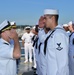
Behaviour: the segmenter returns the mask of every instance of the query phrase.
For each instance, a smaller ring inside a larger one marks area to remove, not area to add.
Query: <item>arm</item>
[[[18,36],[18,35],[15,30],[13,33],[12,31],[11,37],[14,41],[14,45],[13,54],[13,58],[17,59],[20,58],[21,54],[20,49],[21,51],[20,46]]]
[[[24,48],[24,43],[25,43],[23,39],[22,41],[22,45]]]
[[[68,45],[69,41],[68,43],[68,37],[65,35],[61,33],[59,33],[55,35],[54,38],[54,49],[55,47],[54,51],[55,49],[56,61],[58,70],[57,71],[57,75],[64,75],[65,74],[64,71],[68,70]],[[67,72],[66,71],[66,73],[67,73]]]
[[[24,48],[25,39],[25,35],[27,34],[23,34],[22,39],[21,37],[22,41],[22,45]]]

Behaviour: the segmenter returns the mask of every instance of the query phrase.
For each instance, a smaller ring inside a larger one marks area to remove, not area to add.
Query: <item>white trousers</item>
[[[25,60],[28,61],[28,52],[29,54],[29,61],[32,61],[32,43],[26,43],[24,44],[25,56]]]

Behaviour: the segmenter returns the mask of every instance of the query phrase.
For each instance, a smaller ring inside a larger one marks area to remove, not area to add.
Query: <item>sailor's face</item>
[[[45,22],[46,28],[51,28],[52,22],[52,18],[49,16],[47,15],[43,16],[45,17]]]
[[[63,28],[67,31],[69,31],[68,25],[67,27],[64,26]]]
[[[30,33],[30,30],[26,30],[27,33]]]
[[[72,32],[73,27],[72,29],[72,25],[69,25],[68,27],[70,32],[71,30]]]

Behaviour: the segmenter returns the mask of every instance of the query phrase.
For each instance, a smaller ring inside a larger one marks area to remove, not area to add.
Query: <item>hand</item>
[[[41,16],[38,23],[39,23],[39,28],[44,28],[45,22],[44,16]]]
[[[16,31],[11,31],[11,35],[10,38],[14,40],[14,39],[18,39],[18,35]]]

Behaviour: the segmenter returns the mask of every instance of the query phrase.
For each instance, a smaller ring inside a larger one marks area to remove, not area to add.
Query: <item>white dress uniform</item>
[[[74,75],[74,32],[69,35],[72,35],[68,38],[70,38],[69,41],[69,68],[70,74],[68,75]]]
[[[38,35],[36,35],[32,33],[33,36],[32,39],[33,37],[32,41],[32,45],[33,55],[34,63],[33,67],[36,68],[36,59],[35,54],[36,56],[35,52],[35,49],[33,45],[34,42],[37,36]]]
[[[40,54],[40,63],[41,71],[41,75],[46,75],[46,61],[47,63],[46,59],[46,55],[44,53],[44,42],[47,37],[51,32],[50,30],[47,34],[46,34],[44,30],[40,31],[39,32],[39,39],[42,44],[41,43],[40,51],[39,56]],[[41,37],[41,35],[42,35],[42,36]]]
[[[41,75],[43,75],[41,73],[41,71],[40,67],[41,69],[40,65],[40,61],[39,50],[39,45],[40,43],[38,35],[36,39],[38,39],[36,42],[34,47],[35,51],[36,64],[37,66],[36,65],[37,71],[36,69],[36,74]]]
[[[16,75],[16,59],[13,58],[13,52],[14,48],[13,50],[14,47],[7,42],[1,38],[0,41],[0,75]]]
[[[41,62],[39,50],[39,44],[43,42],[44,38],[44,35],[46,34],[42,34],[43,29],[41,29],[40,31],[39,29],[38,35],[38,39],[39,37],[38,42],[38,49],[36,53],[37,54],[36,58],[37,56],[37,69],[38,75],[42,75],[41,70]]]
[[[47,74],[45,75],[69,75],[68,59],[68,52],[69,42],[69,38],[67,34],[59,24],[55,29],[55,30],[48,40],[47,44],[46,55],[46,60],[47,70],[46,68]]]
[[[40,29],[38,33],[38,37],[39,39],[38,39],[38,49],[36,50],[36,59],[37,59],[37,72],[38,72],[38,75],[44,75],[45,74],[45,69],[42,68],[42,65],[44,63],[45,59],[43,56],[41,57],[41,49],[43,53],[43,49],[44,47],[42,47],[44,45],[44,42],[46,38],[46,34],[45,32],[44,29]],[[40,46],[40,52],[39,52],[39,46],[41,42],[41,46]],[[42,61],[43,60],[43,62]],[[42,48],[42,49],[41,48]],[[44,59],[44,60],[43,59]],[[42,63],[41,62],[42,62]],[[44,74],[43,73],[44,73]]]
[[[32,62],[32,40],[31,40],[33,36],[31,32],[29,33],[25,32],[27,33],[24,33],[21,39],[25,41],[24,45],[25,55],[25,61],[28,61],[28,51],[29,53],[29,61]]]

